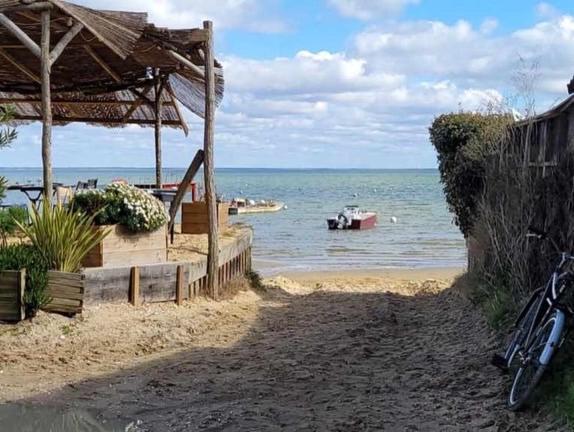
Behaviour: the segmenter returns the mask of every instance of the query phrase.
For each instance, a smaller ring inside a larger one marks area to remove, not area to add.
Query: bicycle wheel
[[[547,320],[538,329],[532,342],[526,353],[518,351],[514,357],[511,366],[511,371],[513,371],[513,364],[517,366],[512,385],[507,401],[509,409],[515,411],[519,410],[525,406],[529,400],[534,390],[541,379],[560,340],[564,324],[564,315],[560,310],[555,310]]]
[[[516,325],[513,333],[509,336],[507,346],[504,357],[506,367],[508,368],[512,362],[517,350],[523,342],[533,321],[540,301],[543,293],[541,291],[529,301],[527,306],[528,308]]]

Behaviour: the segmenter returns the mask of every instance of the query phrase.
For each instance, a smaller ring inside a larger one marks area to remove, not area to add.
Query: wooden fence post
[[[182,265],[178,265],[177,269],[176,280],[176,304],[179,306],[183,304],[184,290],[184,269]]]
[[[140,271],[139,267],[131,267],[130,288],[130,301],[133,306],[138,306],[141,304],[140,293]]]
[[[26,285],[26,269],[19,270],[18,283],[18,287],[19,291],[18,294],[19,312],[20,320],[25,319],[25,304],[24,297]]]

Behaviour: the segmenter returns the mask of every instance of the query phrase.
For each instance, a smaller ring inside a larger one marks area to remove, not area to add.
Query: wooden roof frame
[[[45,205],[51,205],[53,186],[51,140],[53,123],[80,121],[90,123],[103,122],[109,126],[139,122],[147,124],[153,121],[156,133],[156,185],[161,188],[161,127],[171,123],[162,118],[162,109],[173,105],[176,115],[175,123],[186,131],[177,100],[204,119],[204,147],[201,157],[204,167],[205,196],[208,212],[208,238],[207,287],[212,297],[218,299],[218,274],[219,264],[217,206],[215,190],[213,159],[215,109],[223,94],[223,77],[213,52],[213,27],[211,21],[204,21],[203,28],[185,31],[158,29],[147,23],[147,15],[124,12],[98,11],[60,0],[0,0],[0,55],[7,63],[0,63],[0,97],[16,106],[42,107],[37,115],[24,115],[21,107],[18,120],[25,121],[42,120],[42,149],[44,200]],[[92,38],[78,55],[88,55],[103,71],[84,74],[78,61],[62,60],[62,54],[71,48],[72,42],[83,34],[89,34]],[[95,114],[87,118],[62,115],[57,108],[61,106],[73,107],[83,103],[88,111],[93,106],[109,109],[120,104],[124,109],[122,118],[100,118]],[[172,206],[178,207],[196,170],[195,159],[182,183]],[[155,111],[155,119],[133,119],[136,112],[151,105]],[[32,30],[26,31],[9,17],[16,15],[32,21]],[[112,52],[107,61],[89,45],[92,41]],[[81,74],[68,83],[61,68],[65,66]],[[30,57],[40,60],[40,72],[31,68]],[[144,36],[151,49],[138,49],[138,45]],[[64,34],[53,44],[52,28]],[[188,49],[191,43],[200,46],[195,55]],[[170,81],[171,75],[179,76],[176,89]],[[118,95],[128,92],[133,98],[120,100]],[[32,56],[15,51],[25,48]],[[153,74],[149,78],[148,66],[153,66]],[[187,88],[191,90],[189,95],[181,95]],[[54,17],[66,23],[51,22]],[[100,91],[94,101],[94,88]],[[154,89],[153,101],[147,96]],[[117,70],[115,65],[124,66],[123,71]],[[198,96],[203,98],[201,106],[197,101]],[[141,65],[146,65],[144,77]],[[114,58],[114,64],[110,64],[109,58]]]

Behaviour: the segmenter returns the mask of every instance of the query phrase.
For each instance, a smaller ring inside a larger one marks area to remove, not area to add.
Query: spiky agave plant
[[[31,214],[31,223],[27,225],[18,222],[20,229],[24,232],[46,261],[52,270],[67,272],[76,272],[80,269],[82,260],[92,248],[99,243],[109,234],[110,230],[95,230],[93,223],[96,215],[87,215],[72,208],[68,208],[58,205],[54,207],[44,205],[41,210],[34,210]]]

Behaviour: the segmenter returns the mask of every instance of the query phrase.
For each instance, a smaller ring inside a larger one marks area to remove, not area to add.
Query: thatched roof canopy
[[[50,69],[54,123],[83,122],[115,127],[132,124],[151,126],[155,123],[155,96],[154,85],[161,78],[167,91],[162,93],[163,108],[161,113],[163,125],[186,128],[178,106],[178,101],[197,115],[203,117],[205,92],[204,76],[203,29],[173,30],[157,27],[147,22],[147,14],[126,12],[98,11],[59,0],[45,0],[41,4],[51,6],[51,44],[52,50],[74,25],[83,25]],[[10,31],[0,25],[0,104],[10,103],[16,107],[17,121],[42,120],[40,97],[41,93],[40,60]],[[33,9],[34,0],[0,0],[0,12],[20,28],[39,46],[42,29],[39,10]],[[216,95],[218,103],[223,95],[223,77],[221,65],[216,61]]]

